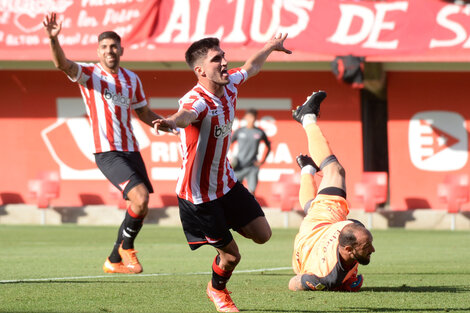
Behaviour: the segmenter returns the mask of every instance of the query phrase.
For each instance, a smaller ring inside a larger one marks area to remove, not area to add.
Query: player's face
[[[202,69],[202,75],[210,81],[218,85],[227,85],[229,82],[228,67],[227,69],[228,64],[225,58],[225,52],[218,47],[208,51],[207,55],[203,62],[201,69]]]
[[[107,38],[100,41],[98,47],[97,51],[100,62],[101,65],[109,69],[115,70],[119,67],[120,59],[123,53],[123,49],[119,43],[113,39]]]
[[[371,234],[370,233],[368,234],[362,234],[359,236],[357,236],[357,241],[358,243],[352,252],[357,262],[362,265],[368,265],[370,262],[370,258],[372,253],[376,251],[372,243],[373,238]]]
[[[244,116],[245,122],[246,120],[246,125],[249,127],[253,127],[255,123],[256,119],[254,115],[252,114],[247,114]]]

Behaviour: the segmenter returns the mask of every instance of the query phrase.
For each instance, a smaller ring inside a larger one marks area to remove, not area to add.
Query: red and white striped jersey
[[[179,101],[179,107],[193,111],[198,115],[196,120],[189,126],[181,130],[180,134],[183,156],[183,161],[176,189],[179,198],[185,199],[195,204],[206,202],[222,197],[234,186],[237,180],[227,157],[228,152],[231,142],[232,125],[235,115],[238,88],[248,77],[246,70],[238,68],[229,71],[229,77],[230,83],[225,86],[224,96],[220,98],[207,91],[202,85],[198,84],[183,97]]]
[[[69,77],[73,82],[78,82],[83,99],[85,103],[91,126],[94,139],[95,153],[99,153],[109,151],[139,151],[138,143],[135,137],[131,123],[131,109],[137,109],[147,105],[147,103],[139,77],[131,71],[120,67],[117,74],[111,74],[105,71],[99,63],[78,63],[78,73],[76,79]]]

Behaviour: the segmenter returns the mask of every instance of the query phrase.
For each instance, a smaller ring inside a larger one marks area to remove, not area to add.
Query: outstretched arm
[[[163,117],[157,114],[150,109],[148,105],[144,105],[146,106],[136,109],[135,110],[135,111],[140,120],[142,121],[151,127],[154,127],[153,121],[157,119],[162,119]]]
[[[176,130],[176,128],[185,128],[197,119],[197,115],[194,111],[185,109],[181,109],[181,110],[174,114],[168,118],[164,119],[164,118],[157,119],[152,122],[156,131],[158,132],[158,130],[167,131]]]
[[[274,51],[280,51],[289,54],[293,52],[284,47],[284,42],[288,35],[288,34],[280,35],[274,36],[268,41],[263,48],[256,53],[248,59],[242,67],[242,68],[246,70],[249,78],[259,73],[266,60],[270,54]]]
[[[298,291],[305,290],[301,282],[301,280],[302,274],[299,274],[295,276],[291,278],[291,279],[289,282],[289,289],[293,291]]]
[[[66,58],[64,53],[60,45],[58,38],[62,26],[62,22],[57,23],[57,17],[56,13],[51,13],[50,15],[46,15],[43,22],[44,28],[46,32],[50,39],[50,45],[53,61],[55,66],[59,69],[66,73],[70,78],[76,78],[78,71],[78,65],[74,62]]]

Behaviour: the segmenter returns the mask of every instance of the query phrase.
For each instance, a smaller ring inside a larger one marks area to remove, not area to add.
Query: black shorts
[[[194,250],[205,244],[209,244],[217,248],[222,248],[231,242],[233,238],[230,229],[237,231],[248,224],[256,218],[265,215],[259,204],[251,193],[238,181],[233,188],[226,194],[218,199],[199,204],[194,204],[187,200],[178,197],[180,216],[184,232],[186,236],[190,248]]]
[[[144,183],[150,194],[153,193],[153,188],[147,174],[144,162],[139,151],[138,152],[107,151],[109,152],[95,153],[95,160],[98,167],[107,179],[123,193],[123,198],[128,201],[127,193],[134,187],[142,183]]]

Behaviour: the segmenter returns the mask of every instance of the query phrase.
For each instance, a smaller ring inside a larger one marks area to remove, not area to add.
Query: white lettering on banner
[[[298,0],[290,1],[288,0],[283,2],[283,7],[284,5],[285,10],[290,12],[298,17],[297,23],[290,26],[280,26],[278,31],[281,33],[288,33],[290,38],[294,38],[307,28],[308,24],[310,20],[310,17],[307,11],[312,11],[314,7],[314,1],[304,0]]]
[[[167,23],[163,31],[155,40],[159,43],[184,43],[193,41],[203,37],[212,36],[219,37],[224,42],[242,42],[246,41],[246,36],[242,29],[245,11],[245,6],[246,0],[236,0],[237,1],[232,31],[228,34],[226,38],[222,38],[225,30],[223,26],[219,26],[214,34],[205,34],[209,19],[208,14],[212,0],[199,0],[200,4],[196,20],[195,31],[190,37],[190,23],[191,1],[187,0],[175,0]],[[312,11],[314,4],[314,0],[274,0],[271,7],[272,15],[266,31],[262,34],[261,29],[262,14],[267,10],[263,10],[263,0],[254,0],[252,19],[250,25],[250,35],[253,41],[258,42],[265,42],[271,38],[276,32],[289,32],[290,38],[294,38],[307,28],[309,21],[309,15],[307,11]],[[286,26],[281,24],[281,14],[283,9],[297,16],[297,20],[294,24]],[[230,2],[234,0],[226,0]]]
[[[140,13],[139,10],[131,9],[129,10],[125,9],[117,10],[111,9],[107,9],[103,20],[102,25],[125,23],[133,20],[140,17]]]
[[[246,41],[246,36],[242,29],[243,23],[244,14],[245,10],[245,6],[246,0],[238,0],[236,6],[234,21],[232,30],[231,33],[223,40],[226,42],[242,43]]]
[[[392,30],[396,27],[394,22],[385,22],[385,16],[388,11],[395,11],[397,10],[406,11],[408,7],[408,2],[403,1],[401,2],[375,4],[376,14],[371,10],[363,6],[352,4],[340,4],[340,9],[341,15],[336,32],[327,40],[342,45],[357,45],[364,41],[363,47],[367,48],[382,49],[396,49],[399,43],[398,39],[390,41],[379,41],[379,37],[382,30]],[[348,34],[355,17],[362,19],[361,29],[354,34]]]
[[[37,45],[41,42],[39,36],[35,35],[20,35],[16,36],[11,34],[8,34],[5,39],[5,42],[7,46],[20,46],[18,45],[26,46]]]
[[[89,16],[86,10],[81,10],[79,13],[77,21],[77,27],[94,27],[98,26],[98,23],[95,17]]]
[[[171,14],[164,31],[156,38],[156,42],[163,43],[168,43],[172,41],[175,43],[183,43],[189,41],[190,11],[190,4],[189,0],[174,0],[174,4],[172,9]],[[179,34],[171,40],[173,32],[179,31]]]
[[[216,37],[220,38],[222,35],[224,30],[223,26],[220,26],[214,34],[207,34],[205,33],[206,29],[206,24],[209,8],[211,1],[212,0],[200,0],[200,5],[197,17],[196,26],[195,32],[194,33],[191,38],[191,41],[196,41],[205,37]]]
[[[13,13],[13,24],[24,33],[30,33],[38,31],[43,27],[42,23],[42,16],[52,11],[59,13],[64,13],[68,7],[73,4],[73,0],[45,0],[41,1],[33,0],[24,0],[20,1],[16,0],[2,0],[0,3],[0,12],[4,13],[2,20],[6,24],[8,21],[9,13]],[[41,18],[36,23],[25,25],[21,18],[23,15],[27,15],[30,19],[35,18],[39,15]]]
[[[261,32],[261,24],[263,9],[263,0],[255,0],[254,5],[253,12],[253,16],[250,29],[250,33],[251,37],[254,41],[261,42],[265,42],[269,40],[276,32],[280,24],[280,15],[282,0],[274,0],[271,7],[272,13],[271,21],[267,30],[263,35]]]
[[[457,22],[453,21],[449,19],[450,15],[454,15],[456,14],[463,13],[470,16],[470,6],[463,7],[460,5],[447,5],[438,12],[436,20],[437,24],[447,29],[455,34],[454,38],[445,40],[431,39],[429,47],[431,48],[442,47],[450,47],[459,45],[463,43],[467,38],[467,33],[465,29],[462,25]],[[470,48],[470,38],[464,45],[465,48]]]
[[[377,4],[375,6],[377,12],[375,20],[368,39],[363,46],[367,48],[384,49],[396,49],[399,43],[398,39],[386,42],[387,41],[379,41],[379,37],[382,30],[388,30],[393,31],[395,28],[395,22],[385,22],[385,16],[388,11],[395,11],[400,10],[406,12],[408,7],[408,2],[397,2],[393,3],[389,3]]]

